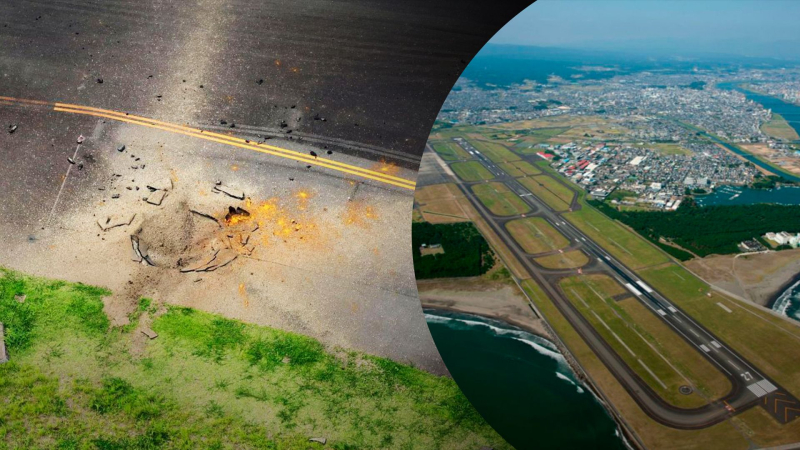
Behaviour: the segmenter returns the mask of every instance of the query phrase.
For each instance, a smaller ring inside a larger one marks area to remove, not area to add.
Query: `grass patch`
[[[451,167],[458,177],[464,181],[470,182],[474,181],[489,180],[493,179],[494,177],[479,161],[467,161],[465,162],[452,163]]]
[[[526,213],[531,210],[526,203],[503,183],[492,182],[492,183],[483,184],[472,186],[472,191],[485,206],[494,214],[500,216],[512,216]]]
[[[452,161],[470,159],[470,155],[462,148],[454,142],[446,141],[434,141],[431,145],[436,153],[440,155],[445,161]]]
[[[779,139],[793,141],[800,140],[800,137],[794,128],[779,114],[773,114],[771,120],[761,125],[761,131],[770,136]]]
[[[469,142],[479,151],[495,163],[500,163],[514,161],[519,161],[521,158],[502,145],[494,142],[470,139]]]
[[[514,177],[520,177],[530,175],[535,175],[543,173],[534,166],[526,161],[517,161],[515,162],[501,163],[497,165],[511,176]]]
[[[717,336],[732,348],[795,395],[800,395],[800,330],[796,326],[741,302],[730,300],[711,290],[706,284],[682,267],[675,264],[650,268],[639,272],[643,279]],[[733,312],[727,313],[718,306],[718,301],[727,306]]]
[[[451,379],[437,376],[386,359],[339,349],[327,350],[315,339],[274,329],[242,323],[192,309],[169,306],[161,316],[152,317],[152,327],[160,336],[137,349],[132,335],[109,327],[101,309],[106,290],[28,277],[4,269],[0,282],[0,312],[15,337],[9,344],[12,361],[0,367],[0,449],[68,448],[85,449],[179,449],[196,448],[279,449],[304,450],[315,445],[307,443],[310,436],[326,436],[329,448],[454,448],[460,446],[510,448],[477,414]],[[142,301],[142,315],[151,314],[152,306]],[[28,296],[23,304],[13,299],[19,292]]]
[[[535,261],[543,267],[551,269],[569,269],[581,267],[587,264],[589,260],[586,254],[579,250],[573,250],[562,253],[557,253],[542,257],[535,258]]]
[[[627,364],[634,371],[656,392],[666,401],[676,406],[688,408],[697,407],[707,404],[708,400],[697,394],[683,395],[677,389],[686,382],[682,375],[666,361],[680,360],[682,355],[668,353],[641,324],[634,321],[630,315],[611,297],[625,292],[624,288],[606,275],[590,275],[582,277],[573,277],[562,280],[560,284],[570,301],[603,338]],[[651,326],[656,322],[648,322]],[[675,340],[680,339],[674,335]],[[687,348],[690,352],[695,350]]]
[[[551,208],[556,211],[566,211],[569,207],[575,194],[572,190],[563,185],[551,177],[546,175],[537,176],[519,179],[520,183],[524,185],[527,189]]]
[[[584,205],[581,210],[563,214],[566,218],[590,238],[599,244],[624,264],[634,269],[660,264],[669,261],[668,257],[653,247],[644,239],[618,224],[592,207]]]
[[[533,254],[541,253],[560,249],[569,245],[569,240],[560,233],[544,219],[539,217],[529,217],[531,218],[516,219],[505,224],[506,228],[515,240],[523,249],[526,253]]]

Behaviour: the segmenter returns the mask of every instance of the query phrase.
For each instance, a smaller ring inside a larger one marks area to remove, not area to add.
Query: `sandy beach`
[[[537,317],[516,285],[502,282],[485,280],[479,277],[474,278],[452,279],[418,280],[419,295],[423,308],[437,309],[477,315],[502,321],[525,330],[533,334],[547,338],[551,338],[541,320]]]

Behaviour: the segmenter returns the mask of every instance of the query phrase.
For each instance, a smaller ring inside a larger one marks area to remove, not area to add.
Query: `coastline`
[[[480,308],[473,308],[461,306],[451,306],[427,302],[421,299],[422,310],[444,311],[471,315],[499,321],[505,323],[510,326],[515,327],[534,335],[550,341],[553,339],[543,326],[532,326],[528,323],[508,316],[503,314],[494,313],[489,310]]]
[[[783,294],[793,286],[798,283],[800,283],[800,273],[797,273],[796,275],[787,281],[777,290],[773,294],[767,301],[764,306],[770,309],[773,309],[774,305]]]

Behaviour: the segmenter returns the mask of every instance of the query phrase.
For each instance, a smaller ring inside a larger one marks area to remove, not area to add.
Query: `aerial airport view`
[[[411,209],[417,167],[430,126],[453,81],[488,38],[526,4],[480,5],[461,13],[462,1],[435,1],[413,7],[369,0],[340,4],[312,1],[46,1],[0,1],[0,445],[0,449],[212,449],[511,448],[474,409],[448,374],[431,339],[417,296],[409,249]],[[445,25],[435,18],[446,12],[451,20]]]
[[[412,235],[419,294],[435,341],[456,382],[489,422],[516,448],[539,448],[526,434],[533,429],[552,430],[561,439],[548,443],[554,448],[769,448],[800,443],[800,114],[800,54],[782,57],[691,50],[677,45],[669,51],[603,50],[557,42],[545,47],[549,24],[579,4],[606,18],[616,12],[631,20],[653,20],[620,2],[604,13],[587,2],[540,2],[513,20],[477,55],[451,91],[430,134],[417,182]],[[461,359],[495,366],[478,376]],[[548,414],[516,406],[519,397],[529,398]],[[681,15],[710,14],[710,1]],[[457,351],[456,338],[471,343],[473,351]],[[559,31],[581,32],[581,19]],[[564,393],[554,399],[547,395],[558,382]],[[522,42],[526,34],[538,29],[532,42]],[[594,406],[579,403],[586,395]]]

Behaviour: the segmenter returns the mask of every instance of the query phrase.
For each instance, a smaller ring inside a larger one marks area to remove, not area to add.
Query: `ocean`
[[[564,358],[550,341],[502,322],[471,315],[426,309],[425,316],[438,349],[451,374],[469,400],[496,431],[518,450],[533,449],[625,449],[617,425],[592,392],[580,383]]]

